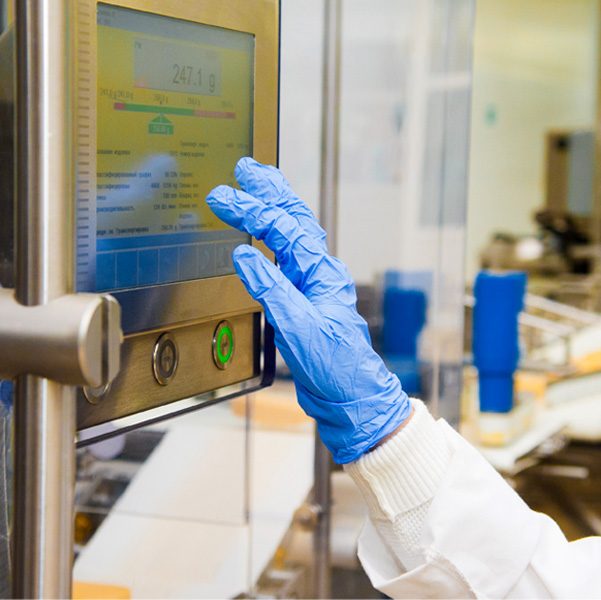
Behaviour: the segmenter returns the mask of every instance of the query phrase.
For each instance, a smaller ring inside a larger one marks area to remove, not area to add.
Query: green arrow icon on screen
[[[171,121],[162,114],[150,121],[148,129],[150,134],[173,135],[174,131],[174,127]]]

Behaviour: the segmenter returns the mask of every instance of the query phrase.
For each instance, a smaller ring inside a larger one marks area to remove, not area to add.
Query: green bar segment
[[[168,114],[184,116],[195,116],[195,112],[194,109],[163,106],[150,105],[116,102],[114,105],[114,109],[132,112],[137,112],[161,114]]]

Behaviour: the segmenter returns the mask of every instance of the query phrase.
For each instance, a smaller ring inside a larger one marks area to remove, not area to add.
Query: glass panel
[[[280,104],[280,166],[296,192],[317,215],[319,204],[319,193],[321,154],[321,119],[323,48],[323,30],[324,0],[282,0],[281,33]]]
[[[250,516],[252,525],[251,566],[252,581],[251,594],[255,597],[311,597],[310,570],[312,563],[311,534],[308,530],[300,531],[292,523],[295,512],[309,495],[313,481],[314,424],[297,405],[295,390],[286,368],[280,361],[275,385],[252,396],[252,407]],[[280,166],[296,192],[317,212],[319,201],[319,178],[320,170],[323,0],[283,0],[281,6],[280,131]]]
[[[471,42],[474,2],[446,0],[402,2],[388,0],[379,2],[377,11],[368,0],[344,1],[340,166],[339,253],[358,283],[359,305],[370,324],[374,343],[401,380],[407,392],[430,401],[434,410],[454,423],[458,419],[462,356],[463,300],[463,274],[469,117],[471,85]]]
[[[79,584],[96,584],[126,588],[134,598],[160,597],[231,598],[249,589],[250,539],[249,518],[249,439],[246,397],[227,403],[221,403],[191,414],[94,444],[78,451],[78,473],[76,506],[76,560],[73,579]]]

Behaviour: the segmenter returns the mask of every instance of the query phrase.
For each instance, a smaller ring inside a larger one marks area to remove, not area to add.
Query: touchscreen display
[[[254,53],[254,37],[249,34],[107,5],[98,5],[98,15],[96,205],[88,233],[95,236],[95,255],[86,263],[78,258],[88,289],[98,291],[141,287],[234,273],[231,254],[236,245],[250,241],[248,236],[228,227],[211,212],[204,200],[210,189],[221,183],[234,184],[233,168],[240,157],[251,154]]]

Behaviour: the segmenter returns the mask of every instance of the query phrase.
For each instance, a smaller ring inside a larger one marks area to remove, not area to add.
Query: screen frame
[[[253,34],[255,43],[255,57],[252,146],[254,158],[264,163],[278,165],[279,140],[280,0],[156,0],[78,0],[72,7],[75,45],[72,66],[72,102],[75,112],[74,124],[86,123],[83,131],[76,125],[73,132],[73,158],[78,176],[88,171],[91,183],[74,195],[74,204],[95,205],[96,186],[95,165],[91,158],[96,156],[96,102],[97,4],[111,5]],[[257,368],[256,376],[186,398],[171,397],[167,386],[164,405],[153,408],[144,407],[143,389],[139,392],[140,410],[125,417],[116,415],[109,423],[111,431],[107,432],[106,424],[78,427],[77,445],[81,446],[143,426],[170,418],[264,388],[274,382],[276,358],[273,329],[266,320],[260,304],[251,299],[237,274],[207,278],[113,292],[122,307],[122,324],[126,339],[136,344],[146,336],[170,329],[242,315],[252,315],[254,322],[253,360]],[[252,245],[274,262],[273,255],[262,242],[252,239]],[[73,220],[75,240],[78,225],[76,216]],[[86,401],[80,389],[78,403]],[[151,363],[137,366],[150,368]],[[126,377],[133,375],[128,367]],[[89,94],[81,93],[87,87]]]
[[[109,5],[246,33],[254,36],[255,59],[253,95],[252,144],[254,158],[267,164],[277,164],[278,117],[279,35],[279,2],[249,2],[245,0],[206,0],[199,2],[192,0],[94,0],[94,17],[98,4]],[[110,292],[122,306],[122,327],[126,335],[168,327],[178,324],[204,321],[218,317],[226,317],[260,310],[260,306],[248,295],[237,275],[233,274]],[[251,243],[273,261],[273,256],[263,243],[253,239]]]

